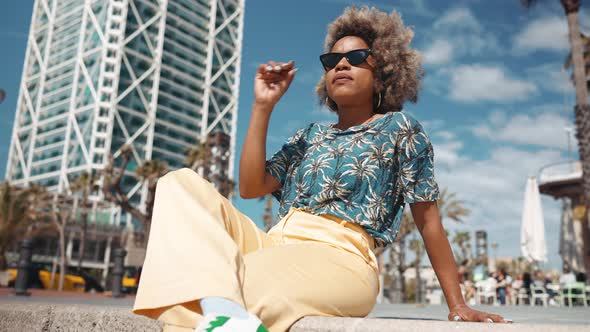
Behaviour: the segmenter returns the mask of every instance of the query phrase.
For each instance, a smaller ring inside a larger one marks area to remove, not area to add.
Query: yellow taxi
[[[31,278],[29,286],[31,288],[53,289],[57,291],[59,283],[59,272],[56,272],[53,277],[53,284],[51,283],[52,273],[38,265],[34,265],[32,271],[34,274]],[[85,292],[86,288],[86,281],[82,276],[68,273],[64,277],[64,284],[63,291]],[[10,275],[8,282],[9,282],[9,287],[14,287],[18,271],[15,267],[7,270]]]

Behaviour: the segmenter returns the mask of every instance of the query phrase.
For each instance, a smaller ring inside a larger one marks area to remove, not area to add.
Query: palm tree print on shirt
[[[425,201],[436,201],[440,192],[434,176],[434,152],[428,136],[419,122],[406,112],[391,112],[365,125],[358,125],[342,130],[327,125],[314,123],[296,132],[266,163],[266,169],[283,187],[272,194],[279,202],[279,219],[283,217],[291,207],[302,208],[314,214],[330,214],[360,224],[373,236],[378,246],[383,246],[393,241],[400,227],[404,204]]]

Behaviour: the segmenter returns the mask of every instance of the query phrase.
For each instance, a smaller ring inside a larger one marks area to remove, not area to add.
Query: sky
[[[422,53],[425,75],[418,102],[406,104],[404,109],[422,123],[434,146],[436,179],[440,187],[455,193],[472,213],[460,224],[447,219],[442,222],[449,232],[487,230],[489,243],[498,242],[497,256],[519,256],[521,219],[525,185],[528,176],[537,175],[544,165],[578,157],[575,139],[568,151],[568,135],[565,128],[573,126],[574,91],[569,81],[569,73],[561,69],[568,53],[567,24],[558,1],[545,1],[526,11],[517,0],[421,0],[371,1],[315,0],[282,1],[246,0],[234,179],[238,180],[238,169],[242,143],[248,126],[253,100],[253,81],[257,66],[268,61],[294,61],[299,70],[291,86],[272,112],[267,140],[267,157],[277,151],[288,137],[310,122],[336,122],[336,115],[318,106],[314,88],[323,71],[318,59],[321,53],[328,24],[336,18],[351,4],[374,6],[384,11],[398,10],[407,26],[413,27],[415,35],[411,45]],[[0,86],[7,94],[6,100],[0,105],[0,174],[4,176],[32,10],[33,1],[11,1],[0,12]],[[561,260],[558,253],[560,202],[544,195],[542,199],[549,262],[546,267],[560,268]],[[236,196],[233,200],[235,206],[260,226],[264,204],[257,199],[245,200]],[[579,18],[582,30],[590,30],[589,11],[584,7]]]

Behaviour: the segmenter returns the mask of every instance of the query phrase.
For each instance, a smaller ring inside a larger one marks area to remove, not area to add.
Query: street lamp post
[[[492,242],[494,243],[491,243],[491,247],[493,251],[493,263],[494,271],[497,271],[497,250],[498,244],[496,242]]]
[[[29,274],[31,273],[32,263],[32,250],[33,244],[32,239],[27,238],[21,242],[20,249],[20,256],[18,262],[18,271],[17,276],[15,282],[15,289],[14,294],[18,296],[29,296],[30,294],[27,290],[29,283]]]

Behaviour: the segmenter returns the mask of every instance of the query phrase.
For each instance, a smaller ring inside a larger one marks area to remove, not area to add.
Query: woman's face
[[[344,56],[337,65],[326,72],[326,86],[329,97],[338,104],[356,104],[369,102],[373,103],[373,90],[374,74],[373,76],[374,60],[371,54],[363,63],[355,66],[350,65]],[[330,52],[345,53],[353,50],[370,48],[364,40],[355,36],[346,36],[337,41],[332,48]]]

